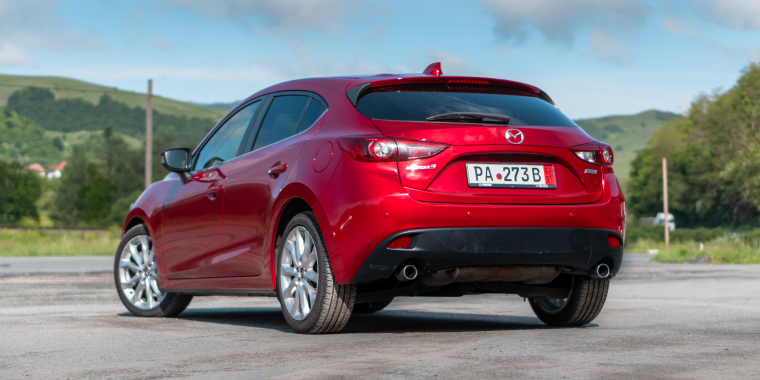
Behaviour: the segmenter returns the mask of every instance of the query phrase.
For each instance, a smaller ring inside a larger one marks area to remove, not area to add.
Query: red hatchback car
[[[431,64],[423,74],[356,76],[304,79],[282,83],[256,93],[231,110],[195,149],[175,148],[162,151],[161,162],[172,174],[146,189],[129,212],[114,266],[116,288],[123,303],[134,315],[150,317],[173,316],[185,310],[194,295],[278,296],[287,323],[298,333],[325,333],[341,331],[353,313],[370,313],[383,309],[397,296],[458,296],[487,293],[513,294],[528,298],[536,316],[549,325],[572,326],[587,324],[599,314],[606,299],[610,278],[616,274],[622,262],[625,225],[625,201],[612,167],[613,154],[609,146],[590,137],[561,112],[546,93],[531,85],[499,79],[443,76],[439,64]]]

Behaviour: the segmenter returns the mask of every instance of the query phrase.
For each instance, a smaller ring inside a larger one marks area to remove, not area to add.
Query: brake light
[[[391,242],[388,246],[389,249],[410,249],[411,247],[412,240],[412,236],[403,236],[397,238]]]
[[[617,237],[613,236],[608,236],[608,242],[610,247],[613,248],[618,248],[622,247],[621,242]]]
[[[485,80],[473,79],[452,79],[447,82],[447,83],[466,84],[477,84],[488,85],[489,81]]]
[[[414,140],[395,140],[384,137],[341,137],[338,141],[343,150],[355,159],[362,161],[403,161],[421,159],[433,157],[449,147],[448,145]]]
[[[396,152],[397,148],[394,140],[382,137],[346,137],[337,139],[343,150],[356,160],[363,161],[390,161],[395,160]]]
[[[411,140],[397,140],[398,150],[398,161],[421,159],[428,158],[436,155],[446,149],[449,145]]]
[[[604,143],[600,143],[600,155],[602,164],[607,165],[613,165],[614,160],[614,156],[610,146]]]
[[[596,164],[596,151],[590,150],[586,150],[582,151],[577,151],[573,152],[582,160],[593,164]]]
[[[586,162],[598,165],[612,166],[614,161],[614,156],[610,146],[607,143],[597,142],[573,148],[573,152],[577,157]]]

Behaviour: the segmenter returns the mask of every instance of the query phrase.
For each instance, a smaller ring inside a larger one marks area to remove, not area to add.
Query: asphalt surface
[[[110,256],[85,256],[81,257],[0,257],[0,276],[8,275],[29,274],[43,274],[64,273],[68,274],[83,273],[102,273],[112,271],[114,263],[114,257]]]
[[[550,328],[535,318],[528,304],[516,296],[486,295],[457,298],[400,298],[378,314],[354,316],[341,334],[313,336],[293,334],[284,322],[277,301],[271,298],[196,297],[186,312],[173,319],[144,319],[131,316],[118,301],[110,274],[76,274],[0,276],[0,379],[55,378],[234,378],[247,379],[270,378],[425,378],[436,379],[483,378],[718,379],[760,379],[760,266],[647,263],[645,256],[633,257],[613,281],[605,308],[594,322],[582,328]]]

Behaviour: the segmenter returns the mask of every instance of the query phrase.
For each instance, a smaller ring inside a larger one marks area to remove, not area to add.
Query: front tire
[[[152,240],[145,225],[139,225],[130,229],[124,236],[119,245],[115,256],[114,271],[114,279],[118,295],[124,305],[132,314],[142,317],[173,317],[185,310],[192,300],[193,295],[186,295],[167,293],[158,288],[157,270]]]
[[[278,245],[276,258],[277,292],[284,316],[289,326],[298,333],[312,334],[337,332],[344,328],[348,321],[352,311],[356,294],[356,286],[352,284],[340,285],[335,280],[323,238],[316,218],[312,212],[305,212],[297,215],[290,221]]]
[[[537,317],[547,325],[556,326],[581,326],[589,323],[597,317],[603,308],[608,292],[610,279],[593,279],[589,277],[576,275],[573,279],[570,292],[567,299],[562,300],[556,299],[530,298],[530,305]]]

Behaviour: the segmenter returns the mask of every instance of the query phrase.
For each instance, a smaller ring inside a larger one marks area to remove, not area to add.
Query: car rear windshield
[[[450,113],[463,112],[505,115],[510,118],[508,125],[521,126],[562,126],[573,127],[577,125],[552,104],[530,92],[503,87],[489,86],[460,86],[435,84],[425,85],[415,84],[377,87],[363,93],[357,103],[356,109],[369,119],[426,122],[428,117]]]

